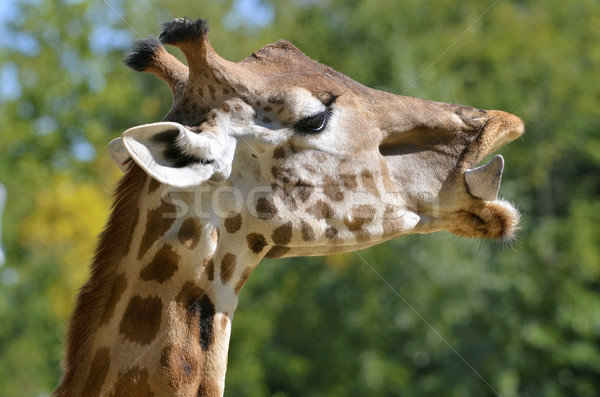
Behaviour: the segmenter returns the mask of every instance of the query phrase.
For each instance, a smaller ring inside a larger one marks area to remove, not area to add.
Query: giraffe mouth
[[[449,217],[451,221],[447,230],[454,234],[465,237],[472,238],[501,239],[505,241],[512,241],[518,228],[520,217],[518,210],[508,201],[498,198],[498,194],[504,169],[504,158],[499,154],[494,155],[487,163],[477,166],[484,158],[522,135],[524,131],[524,124],[518,117],[504,112],[491,110],[486,112],[490,117],[486,121],[479,135],[464,155],[461,164],[463,183],[466,192],[476,200],[469,200],[467,206],[460,207]]]
[[[485,123],[477,140],[475,146],[471,148],[465,162],[468,164],[477,164],[486,156],[492,153],[521,136],[524,131],[524,126],[521,120],[514,115],[499,111],[487,111],[491,116]],[[495,201],[497,200],[505,163],[502,155],[498,154],[491,158],[486,164],[469,168],[464,171],[464,179],[469,193],[473,196],[485,201]]]
[[[511,202],[498,197],[498,194],[504,169],[504,159],[501,154],[496,154],[485,164],[465,170],[463,175],[466,191],[473,199],[468,200],[467,204],[455,209],[449,217],[451,224],[447,230],[454,234],[464,237],[473,238],[498,239],[510,242],[514,240],[520,218],[519,212]]]

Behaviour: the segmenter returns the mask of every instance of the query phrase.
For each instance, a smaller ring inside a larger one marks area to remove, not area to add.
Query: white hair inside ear
[[[208,131],[198,134],[185,130],[190,133],[178,134],[175,144],[181,153],[186,157],[194,158],[205,164],[211,164],[214,171],[214,174],[211,179],[216,180],[223,180],[228,178],[231,172],[231,167],[233,160],[234,150],[236,142],[234,138],[218,132]]]

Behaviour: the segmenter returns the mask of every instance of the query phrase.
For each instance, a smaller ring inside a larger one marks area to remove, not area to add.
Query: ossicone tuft
[[[207,34],[209,30],[208,27],[208,21],[204,19],[199,18],[195,20],[190,20],[186,18],[177,18],[175,20],[161,24],[162,31],[159,36],[159,39],[162,43],[174,45],[185,42],[204,38]]]
[[[141,72],[145,71],[150,65],[154,61],[154,57],[156,53],[162,46],[158,39],[151,37],[149,38],[141,39],[136,42],[131,50],[123,61],[126,65],[134,70]]]

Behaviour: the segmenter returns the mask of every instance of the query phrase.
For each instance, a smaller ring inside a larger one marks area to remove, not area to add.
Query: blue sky
[[[233,7],[232,12],[225,16],[223,23],[228,29],[235,29],[242,25],[262,27],[271,23],[274,17],[274,13],[271,7],[267,6],[260,0],[237,0]]]

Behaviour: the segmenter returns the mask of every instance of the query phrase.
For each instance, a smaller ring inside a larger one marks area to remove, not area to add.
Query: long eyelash
[[[305,133],[319,133],[326,128],[332,113],[332,109],[328,108],[322,112],[305,118],[301,120],[296,124],[295,128],[299,131]],[[312,128],[308,127],[307,123],[312,119],[323,114],[324,119],[323,122],[323,127],[317,130]]]

